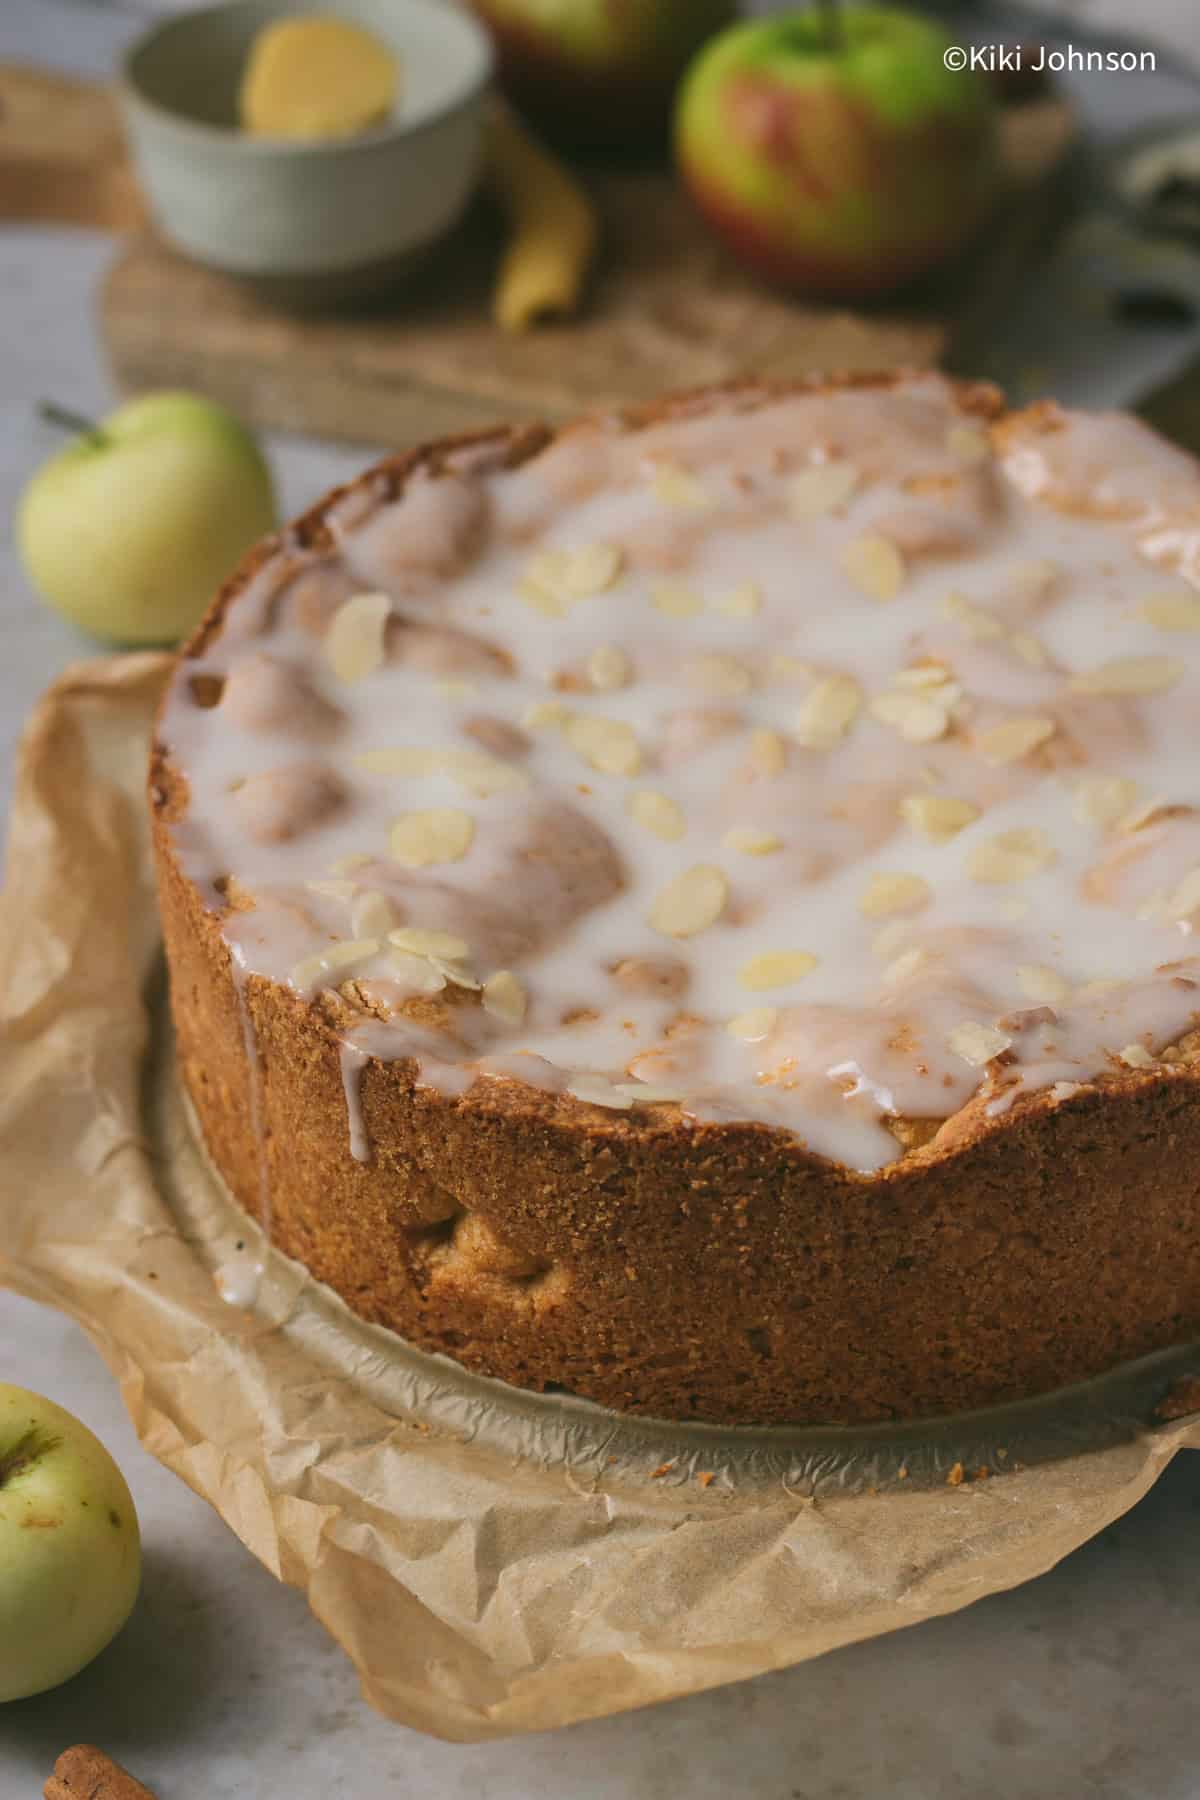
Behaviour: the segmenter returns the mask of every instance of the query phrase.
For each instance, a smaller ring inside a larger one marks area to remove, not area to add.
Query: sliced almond
[[[1009,640],[1010,645],[1015,654],[1030,667],[1045,667],[1049,661],[1048,653],[1040,641],[1030,633],[1015,633]]]
[[[961,626],[967,636],[974,641],[985,641],[999,639],[1004,635],[1005,628],[1001,620],[988,611],[973,604],[968,597],[959,592],[952,592],[943,599],[941,610],[943,614]]]
[[[866,917],[879,917],[900,913],[912,913],[926,906],[932,898],[932,891],[927,881],[919,875],[901,872],[876,872],[859,898],[857,907]]]
[[[770,1036],[778,1021],[778,1012],[776,1008],[764,1006],[749,1009],[729,1020],[726,1029],[729,1034],[740,1041],[751,1043],[762,1041]]]
[[[523,1022],[527,1007],[527,996],[524,986],[510,970],[500,970],[491,975],[483,984],[481,1002],[485,1011],[507,1024],[517,1026]]]
[[[946,446],[951,455],[968,466],[976,466],[990,459],[992,452],[991,442],[986,433],[976,427],[961,423],[950,425],[946,435]]]
[[[841,560],[842,568],[852,583],[867,597],[880,602],[889,602],[897,596],[904,582],[906,570],[903,554],[889,539],[876,535],[866,535],[851,540],[843,549]]]
[[[562,730],[572,717],[571,710],[561,702],[552,700],[545,700],[533,703],[525,709],[521,716],[521,726],[527,730]]]
[[[786,767],[787,757],[785,740],[779,732],[769,728],[755,728],[751,734],[750,761],[755,773],[767,777],[773,777],[783,772]]]
[[[634,1102],[627,1088],[619,1088],[606,1077],[582,1072],[572,1077],[565,1090],[570,1096],[584,1103],[600,1106],[612,1110],[628,1110]]]
[[[652,789],[641,789],[630,794],[627,803],[629,813],[638,824],[655,836],[666,841],[674,841],[684,837],[686,830],[686,819],[679,805],[667,794]]]
[[[1027,879],[1056,860],[1056,852],[1042,831],[1036,828],[1015,828],[988,839],[972,848],[967,860],[967,871],[972,879],[981,883],[1000,884],[1017,882]]]
[[[721,869],[713,865],[699,864],[687,869],[665,886],[655,898],[649,917],[652,928],[677,939],[690,937],[708,928],[719,919],[727,903],[729,890],[727,878]]]
[[[722,842],[725,847],[741,854],[759,857],[772,854],[783,848],[783,840],[774,833],[754,827],[732,827],[723,835]]]
[[[871,942],[872,954],[880,958],[891,958],[904,946],[911,933],[912,928],[910,919],[897,918],[877,932]]]
[[[1160,629],[1178,632],[1200,632],[1200,595],[1183,591],[1151,595],[1140,607],[1141,616]]]
[[[748,581],[740,584],[715,602],[715,610],[728,617],[744,619],[757,615],[761,609],[763,601],[762,590],[754,581]]]
[[[762,953],[750,959],[739,968],[738,977],[740,985],[752,991],[763,991],[797,982],[817,967],[819,959],[807,951],[786,950]]]
[[[1018,965],[1016,973],[1019,986],[1026,997],[1051,1006],[1062,1005],[1070,996],[1070,985],[1059,972],[1045,965],[1035,964]]]
[[[1172,803],[1165,796],[1156,796],[1136,804],[1120,817],[1116,825],[1117,831],[1124,835],[1132,835],[1159,820],[1171,810]]]
[[[379,952],[381,945],[378,939],[342,940],[331,944],[295,964],[289,973],[288,984],[302,992],[308,990],[325,978],[350,967],[355,963],[367,960]]]
[[[901,814],[909,825],[933,842],[946,842],[980,816],[979,808],[969,801],[953,796],[925,793],[904,796],[900,804]]]
[[[918,946],[907,950],[892,960],[882,972],[881,979],[884,986],[891,988],[902,984],[921,970],[930,960],[927,952]]]
[[[1142,1068],[1154,1066],[1157,1059],[1147,1050],[1145,1046],[1136,1042],[1128,1044],[1118,1052],[1118,1058],[1122,1063],[1131,1068]]]
[[[386,626],[391,613],[391,602],[387,596],[379,593],[363,593],[346,600],[332,616],[325,638],[325,653],[335,676],[343,682],[352,683],[362,679],[380,667],[384,661]]]
[[[624,777],[635,775],[641,767],[641,752],[636,735],[631,727],[623,721],[605,718],[595,715],[576,715],[565,726],[566,739],[573,749],[595,770]]]
[[[610,588],[619,576],[623,565],[623,553],[618,546],[599,543],[574,550],[550,549],[541,551],[526,565],[520,586],[522,597],[537,610],[551,617],[561,617],[574,602],[592,597]]]
[[[1012,564],[1008,571],[1008,583],[1010,590],[1025,599],[1035,601],[1045,598],[1061,576],[1061,566],[1052,559],[1035,559]]]
[[[696,616],[704,610],[704,600],[697,591],[679,582],[656,583],[651,591],[650,602],[655,609],[667,616],[675,618],[686,618]]]
[[[1200,908],[1200,868],[1192,870],[1176,887],[1167,899],[1165,908],[1168,919],[1178,922],[1188,921]]]
[[[773,652],[769,658],[768,667],[771,678],[786,681],[795,681],[802,680],[810,682],[817,678],[811,664],[805,660],[785,652]]]
[[[452,962],[463,961],[470,956],[470,948],[466,940],[454,934],[438,930],[409,927],[403,927],[388,931],[389,942],[398,949],[416,956]]]
[[[796,714],[795,733],[798,741],[807,748],[829,749],[838,743],[850,729],[862,706],[862,692],[857,682],[849,676],[840,674],[827,677],[817,682],[805,696]]]
[[[436,808],[407,813],[396,820],[390,831],[390,852],[393,859],[408,868],[420,868],[459,861],[466,855],[474,835],[474,822],[470,814],[458,809]]]
[[[592,651],[588,659],[588,676],[592,686],[601,691],[616,690],[628,684],[632,671],[632,665],[626,652],[617,645],[608,644],[599,646]]]
[[[432,996],[443,991],[446,985],[446,979],[440,968],[428,958],[414,954],[407,950],[391,948],[388,953],[388,965],[392,976],[414,995]]]
[[[975,741],[975,747],[984,760],[994,766],[1003,766],[1020,760],[1051,738],[1057,730],[1056,720],[1050,718],[1032,715],[1018,715],[1009,718],[981,734]]]
[[[371,855],[363,852],[349,854],[338,859],[330,866],[331,874],[337,877],[344,877],[350,875],[367,866],[375,860]]]
[[[965,1021],[949,1033],[947,1043],[952,1052],[972,1066],[982,1067],[1011,1046],[1012,1038],[993,1027],[974,1021]]]
[[[358,890],[354,881],[343,879],[318,879],[306,881],[304,885],[306,890],[321,897],[347,903],[351,902]]]
[[[859,484],[860,474],[857,468],[849,462],[836,460],[811,465],[800,472],[791,482],[788,491],[789,511],[794,519],[808,519],[838,510],[843,507]]]
[[[1162,656],[1149,656],[1116,659],[1071,677],[1070,686],[1076,692],[1095,695],[1117,695],[1136,696],[1165,691],[1177,684],[1186,672],[1185,665],[1179,659]]]
[[[934,689],[942,689],[950,679],[950,672],[943,663],[932,661],[915,664],[898,671],[894,677],[892,684],[894,688],[923,690]]]
[[[572,599],[586,599],[607,591],[614,585],[622,571],[624,556],[620,547],[609,543],[596,543],[577,550],[570,554],[565,568],[564,579],[566,591]]]
[[[1071,811],[1078,822],[1105,828],[1113,825],[1131,811],[1137,800],[1139,788],[1133,780],[1117,776],[1086,778],[1080,781],[1074,792]]]
[[[906,691],[893,691],[876,696],[870,703],[871,715],[895,729],[905,741],[917,743],[935,741],[945,736],[951,726],[950,708],[935,694]]]
[[[351,923],[356,936],[362,938],[372,936],[385,937],[395,924],[395,915],[393,907],[385,895],[379,890],[367,890],[356,897],[351,906]]]
[[[684,664],[685,679],[693,686],[706,693],[730,697],[741,695],[749,691],[753,685],[753,678],[749,670],[733,656],[723,653],[706,653],[688,658]]]
[[[712,498],[703,484],[694,474],[677,463],[660,459],[654,465],[651,480],[652,490],[657,500],[668,507],[691,510],[701,510],[712,506]]]

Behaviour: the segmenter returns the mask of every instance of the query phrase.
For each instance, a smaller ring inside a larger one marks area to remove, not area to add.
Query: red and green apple
[[[989,84],[979,74],[946,66],[949,41],[934,23],[903,11],[868,4],[835,8],[829,0],[822,6],[733,26],[701,51],[685,75],[676,111],[676,148],[680,171],[701,212],[742,261],[781,286],[836,299],[875,299],[916,279],[961,250],[981,226],[995,198],[997,175],[996,105]]]

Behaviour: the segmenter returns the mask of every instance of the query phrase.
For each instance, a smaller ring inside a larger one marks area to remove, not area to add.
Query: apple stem
[[[830,52],[839,53],[845,49],[845,41],[840,12],[840,0],[816,0],[827,48]]]
[[[107,435],[95,420],[50,401],[41,401],[38,407],[38,415],[46,423],[77,435],[91,437],[99,443],[107,442]]]

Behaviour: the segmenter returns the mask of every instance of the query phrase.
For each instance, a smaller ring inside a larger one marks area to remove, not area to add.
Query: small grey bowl
[[[487,35],[469,14],[444,0],[229,0],[158,22],[132,46],[125,60],[119,93],[132,153],[153,218],[166,240],[201,263],[251,282],[287,304],[324,305],[372,298],[394,285],[457,221],[477,184],[493,55]],[[353,137],[307,141],[252,136],[238,129],[237,96],[252,41],[264,24],[308,12],[341,16],[371,30],[394,51],[402,67],[401,91],[393,119]]]

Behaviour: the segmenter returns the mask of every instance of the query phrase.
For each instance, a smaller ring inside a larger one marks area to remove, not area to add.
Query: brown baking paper
[[[922,1426],[853,1431],[735,1431],[623,1419],[582,1402],[515,1393],[360,1322],[299,1268],[272,1251],[253,1313],[219,1299],[212,1272],[254,1230],[206,1168],[173,1077],[143,797],[146,738],[168,659],[140,654],[72,669],[37,707],[23,743],[0,924],[0,1280],[77,1318],[113,1369],[142,1442],[211,1504],[268,1569],[306,1592],[312,1609],[356,1663],[367,1700],[394,1719],[460,1741],[546,1728],[734,1681],[954,1609],[1040,1573],[1134,1504],[1180,1447],[1200,1444],[1200,1416],[1151,1423],[1164,1394],[1194,1406],[1200,1351],[1169,1352],[1051,1401]]]

